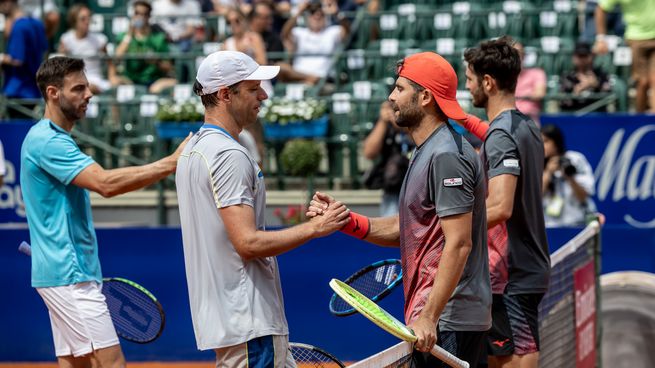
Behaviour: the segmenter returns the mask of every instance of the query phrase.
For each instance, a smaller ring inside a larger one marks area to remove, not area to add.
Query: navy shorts
[[[476,367],[480,356],[483,350],[487,334],[487,331],[438,331],[437,344],[449,352],[461,359],[469,363],[471,367]],[[410,367],[415,368],[448,368],[448,365],[429,353],[425,353],[414,350]]]
[[[492,313],[492,318],[493,324],[488,336],[487,346],[489,355],[493,356],[524,355],[539,351],[538,310],[539,304],[544,294],[539,292],[538,294],[518,294],[514,295],[498,294],[493,294]]]

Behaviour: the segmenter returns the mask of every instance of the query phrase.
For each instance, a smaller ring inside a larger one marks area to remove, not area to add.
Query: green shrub
[[[284,171],[292,176],[309,177],[315,175],[318,171],[320,162],[322,158],[322,153],[317,143],[313,141],[300,139],[295,139],[287,142],[284,147],[281,154],[281,161]]]

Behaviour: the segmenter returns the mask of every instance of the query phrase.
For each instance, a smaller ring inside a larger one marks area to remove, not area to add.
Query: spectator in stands
[[[584,21],[584,28],[580,38],[583,41],[593,44],[596,34],[595,14],[598,4],[598,0],[585,0]],[[611,12],[607,13],[607,29],[612,31],[613,34],[623,38],[625,31],[625,24],[619,7],[615,7]]]
[[[47,53],[48,47],[44,26],[42,22],[25,14],[18,4],[16,0],[0,0],[0,11],[9,27],[5,30],[6,44],[5,53],[0,55],[0,61],[4,74],[3,94],[8,98],[31,99],[38,99],[41,95],[37,86],[35,76],[39,66]],[[14,118],[32,118],[10,108],[9,115]],[[27,108],[33,108],[35,104],[23,105]]]
[[[596,9],[595,16],[597,33],[594,49],[598,54],[604,54],[608,52],[608,46],[605,38],[607,29],[606,24],[607,12],[611,11],[618,4],[621,8],[626,25],[625,38],[632,51],[632,61],[633,77],[636,82],[636,112],[644,112],[655,113],[655,28],[653,2],[648,0],[600,0]]]
[[[224,45],[224,49],[231,51],[239,51],[245,53],[259,63],[260,65],[267,64],[267,59],[265,45],[263,40],[260,34],[250,30],[248,22],[244,14],[237,8],[231,8],[226,15],[226,19],[232,31],[232,35],[225,40]]]
[[[199,2],[204,13],[213,13],[222,15],[226,16],[229,11],[235,8],[239,9],[243,14],[250,14],[253,8],[254,0],[200,0]]]
[[[119,83],[136,84],[148,86],[151,93],[160,93],[163,89],[175,85],[176,79],[169,77],[173,71],[173,65],[169,60],[151,59],[130,59],[128,55],[143,55],[149,53],[165,53],[169,52],[168,44],[164,33],[155,31],[149,22],[152,9],[151,4],[144,0],[138,0],[133,3],[133,14],[130,27],[127,33],[118,36],[118,45],[115,52],[117,59],[126,56],[124,75],[120,76]]]
[[[52,41],[59,28],[60,22],[60,12],[54,0],[19,0],[20,7],[31,17],[43,20],[47,39]],[[44,12],[45,16],[41,17]]]
[[[191,50],[192,43],[196,28],[204,26],[200,18],[201,13],[200,4],[195,0],[155,0],[152,4],[152,15],[156,22],[163,28],[167,35],[169,40],[175,44],[176,51],[187,52]]]
[[[380,159],[366,174],[364,184],[369,189],[383,189],[383,194],[380,209],[380,216],[392,216],[398,214],[399,196],[402,183],[409,165],[409,156],[415,147],[406,130],[396,126],[394,112],[389,101],[384,101],[381,106],[378,119],[375,126],[364,142],[363,147],[364,156],[371,160]]]
[[[118,80],[116,76],[115,66],[111,60],[106,60],[108,73],[114,79],[114,83],[106,79],[103,74],[102,61],[96,57],[106,56],[107,52],[106,47],[108,41],[107,36],[101,33],[89,32],[89,28],[91,16],[91,11],[86,5],[78,3],[72,6],[68,12],[67,19],[70,29],[61,36],[58,51],[63,54],[79,57],[84,57],[86,68],[85,72],[90,85],[89,87],[94,94],[100,93],[108,89],[113,85],[118,84]]]
[[[245,15],[237,8],[231,8],[228,12],[226,16],[227,21],[230,26],[233,35],[226,39],[224,43],[224,50],[231,51],[240,51],[251,57],[261,65],[268,64],[264,42],[260,34],[249,29],[249,25]],[[268,79],[261,82],[261,87],[264,89],[268,96],[272,96],[274,92],[272,84]]]
[[[265,1],[255,3],[252,11],[249,16],[251,31],[258,33],[263,40],[267,54],[268,59],[274,62],[284,59],[279,54],[285,51],[279,34],[273,31],[273,22],[275,10],[272,4]],[[279,55],[271,55],[271,53],[275,53]]]
[[[327,26],[325,14],[320,3],[314,2],[304,2],[299,6],[297,11],[285,24],[282,31],[282,36],[287,50],[295,53],[292,67],[282,66],[280,80],[291,82],[302,82],[314,85],[321,79],[327,77],[332,68],[332,56],[338,47],[346,37],[348,31],[344,25]],[[296,27],[298,17],[307,13],[307,27]]]
[[[574,70],[562,76],[560,84],[561,91],[565,93],[572,94],[573,98],[560,101],[560,108],[564,111],[576,111],[598,100],[586,97],[591,93],[609,92],[611,89],[607,75],[602,69],[593,66],[594,59],[594,55],[589,44],[585,42],[577,42],[573,56],[573,62]],[[603,106],[596,109],[596,111],[606,112],[606,107]]]
[[[577,226],[585,224],[586,215],[595,211],[595,205],[591,197],[594,193],[594,175],[590,164],[582,153],[569,150],[566,150],[564,136],[561,130],[556,125],[544,125],[541,130],[544,148],[545,165],[543,175],[543,200],[545,223],[547,227]]]
[[[523,66],[518,78],[515,92],[517,109],[528,116],[537,123],[539,123],[539,118],[542,108],[543,97],[545,97],[547,88],[547,79],[545,71],[538,67],[527,67]],[[517,41],[514,46],[519,52],[522,64],[524,61],[524,46]]]

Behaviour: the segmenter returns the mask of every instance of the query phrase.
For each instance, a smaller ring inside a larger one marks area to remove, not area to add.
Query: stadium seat
[[[572,56],[575,40],[567,38],[562,38],[555,36],[546,36],[534,40],[525,46],[531,46],[538,50],[539,50],[539,59],[538,63],[545,71],[549,75],[560,75],[572,68]]]
[[[90,8],[93,13],[100,14],[127,14],[127,2],[124,0],[99,0],[95,1],[90,1],[86,3]]]
[[[388,76],[393,73],[396,62],[400,59],[405,57],[412,49],[415,45],[414,40],[382,39],[382,40],[371,42],[367,50],[367,55],[371,55],[366,59],[369,70],[369,74],[367,79],[380,79]]]

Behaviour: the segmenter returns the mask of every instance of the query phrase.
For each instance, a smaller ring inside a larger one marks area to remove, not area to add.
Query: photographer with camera
[[[584,225],[586,215],[595,211],[595,205],[591,197],[594,192],[595,185],[593,172],[591,166],[582,153],[574,151],[566,150],[563,132],[556,125],[544,125],[541,130],[543,140],[545,157],[545,164],[543,176],[543,202],[546,227],[562,227]]]

